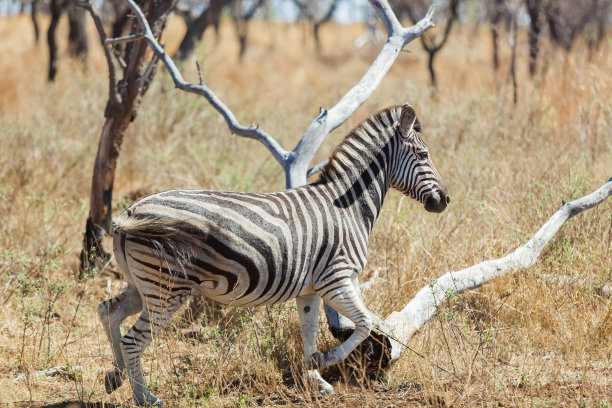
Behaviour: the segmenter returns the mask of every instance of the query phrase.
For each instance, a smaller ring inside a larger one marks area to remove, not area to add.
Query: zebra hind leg
[[[190,294],[183,294],[168,298],[155,298],[155,302],[160,304],[151,304],[151,298],[144,297],[144,307],[140,316],[131,329],[121,340],[121,349],[126,365],[136,404],[141,405],[149,405],[161,407],[162,401],[149,392],[146,386],[141,365],[141,358],[142,354],[154,336],[160,334],[166,327],[172,316],[188,298]]]
[[[324,368],[342,361],[360,344],[368,337],[373,327],[373,323],[364,304],[358,294],[350,279],[348,278],[342,280],[343,284],[325,292],[321,296],[324,301],[338,312],[352,321],[355,325],[355,330],[347,340],[333,349],[326,356],[317,351],[311,357],[311,364],[316,367],[320,368]]]
[[[304,345],[305,364],[308,365],[311,355],[316,352],[316,342],[318,330],[318,324],[319,310],[321,299],[317,294],[313,294],[296,298],[296,302],[300,321],[301,334]],[[321,394],[334,394],[333,387],[323,379],[317,369],[308,369],[307,374],[308,378],[317,385],[318,389]]]
[[[136,314],[142,310],[142,302],[140,296],[136,287],[128,283],[127,289],[114,298],[105,301],[99,304],[97,312],[112,348],[114,370],[106,373],[105,380],[105,388],[107,393],[110,393],[119,387],[126,378],[125,365],[120,345],[121,337],[120,325],[123,320],[129,316]]]

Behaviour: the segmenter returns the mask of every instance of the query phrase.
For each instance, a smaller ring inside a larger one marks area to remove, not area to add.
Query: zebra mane
[[[316,183],[324,183],[337,177],[337,165],[340,164],[344,167],[352,168],[360,170],[369,163],[349,162],[348,161],[348,155],[344,154],[355,140],[359,140],[359,145],[365,145],[369,148],[367,152],[361,152],[366,162],[369,162],[387,143],[390,137],[395,131],[398,125],[402,110],[402,105],[394,105],[380,111],[364,120],[347,134],[343,140],[335,149],[331,155],[327,164],[322,170]],[[380,131],[384,129],[388,131]]]

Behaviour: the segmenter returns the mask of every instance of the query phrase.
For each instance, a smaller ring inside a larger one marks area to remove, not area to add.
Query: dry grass
[[[498,280],[443,304],[439,313],[409,344],[424,357],[409,352],[382,378],[368,379],[360,368],[325,372],[340,393],[321,399],[303,383],[298,321],[291,303],[270,308],[221,311],[196,325],[176,324],[149,347],[143,365],[152,390],[171,406],[307,405],[316,406],[609,406],[612,402],[612,302],[592,289],[538,280],[541,273],[575,276],[596,283],[612,284],[612,200],[564,225],[535,267]],[[579,45],[570,56],[544,46],[545,73],[532,81],[526,76],[527,50],[519,47],[519,105],[513,106],[505,68],[497,74],[491,70],[488,35],[466,29],[454,35],[437,60],[440,89],[435,97],[429,89],[424,56],[417,41],[399,59],[379,88],[346,125],[329,137],[316,159],[323,159],[349,128],[386,105],[409,101],[418,111],[432,155],[453,197],[450,207],[441,215],[426,214],[419,205],[392,192],[371,238],[371,259],[364,276],[381,267],[381,279],[365,297],[370,309],[383,316],[403,306],[423,285],[448,270],[457,270],[509,252],[526,240],[563,202],[591,191],[612,176],[612,79],[609,74],[612,58],[609,45],[591,55]],[[46,47],[34,44],[27,18],[0,19],[0,219],[0,406],[37,406],[75,401],[131,405],[131,393],[126,385],[112,395],[104,394],[103,373],[111,367],[111,351],[95,315],[96,304],[121,288],[106,270],[82,282],[74,279],[88,206],[90,178],[106,100],[106,74],[99,46],[92,43],[93,55],[84,67],[69,59],[63,50],[56,84],[45,83]],[[299,27],[254,23],[247,56],[240,64],[232,28],[224,24],[218,44],[209,33],[198,51],[206,82],[223,98],[243,122],[255,121],[290,148],[321,107],[329,107],[364,73],[377,49],[351,51],[352,40],[362,31],[360,27],[327,26],[322,31],[324,58],[316,58],[309,34]],[[125,140],[115,183],[115,201],[140,188],[152,191],[178,187],[264,191],[283,189],[284,176],[269,154],[258,144],[229,135],[220,117],[200,98],[176,92],[165,72],[160,72]],[[71,375],[37,378],[33,372],[60,365],[83,368]],[[173,21],[164,40],[174,50],[184,27]],[[323,328],[318,347],[328,350],[336,342]],[[182,68],[187,78],[198,78],[191,63]],[[60,39],[67,28],[62,21]]]

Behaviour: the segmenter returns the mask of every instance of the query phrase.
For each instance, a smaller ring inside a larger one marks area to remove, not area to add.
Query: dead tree
[[[443,47],[446,43],[452,27],[457,15],[459,0],[450,0],[448,6],[447,14],[442,37],[439,41],[436,41],[436,37],[431,35],[424,35],[420,37],[421,42],[423,49],[428,53],[428,68],[430,76],[430,83],[433,89],[437,88],[436,76],[434,66],[434,60],[436,55]],[[401,8],[414,24],[425,12],[425,4],[421,1],[408,2],[404,1],[397,2]]]
[[[516,64],[516,51],[517,45],[518,23],[518,19],[519,7],[518,3],[512,3],[510,7],[511,11],[511,23],[509,37],[509,41],[511,48],[511,53],[510,70],[509,74],[512,82],[513,90],[513,103],[516,105],[518,101],[517,81]]]
[[[71,0],[67,8],[67,12],[69,25],[68,44],[69,45],[68,49],[71,56],[85,60],[88,54],[88,40],[86,30],[86,11],[78,6]]]
[[[493,0],[490,4],[487,14],[488,14],[491,26],[492,50],[492,59],[494,70],[499,70],[499,32],[501,23],[504,22],[507,28],[508,26],[509,28],[510,14],[505,0]]]
[[[55,32],[63,10],[66,6],[67,0],[51,0],[50,5],[50,10],[51,18],[49,27],[47,33],[47,41],[49,52],[49,56],[48,81],[54,81],[57,71],[57,52],[58,54]]]
[[[41,0],[32,0],[31,4],[31,8],[30,12],[32,24],[33,24],[35,41],[38,45],[39,39],[39,29],[37,16],[39,1]]]
[[[528,36],[529,48],[529,71],[531,76],[535,75],[537,67],[537,58],[539,51],[539,46],[541,27],[541,18],[542,0],[525,0],[525,5],[530,18],[529,32]]]
[[[238,0],[233,3],[231,8],[232,12],[232,17],[234,21],[236,33],[238,38],[240,48],[239,49],[239,59],[242,59],[246,50],[246,44],[248,32],[248,26],[249,22],[254,16],[258,9],[265,4],[265,0],[256,0],[246,7],[242,0]]]
[[[317,54],[321,55],[321,49],[319,31],[321,26],[327,22],[331,20],[332,17],[336,10],[340,0],[332,0],[331,4],[327,10],[321,18],[315,20],[313,26],[313,32],[315,43],[316,50]]]
[[[549,0],[544,2],[543,7],[543,11],[548,25],[550,38],[553,43],[560,46],[567,52],[571,51],[575,38],[595,16],[593,14],[592,5],[595,0],[588,2],[577,2],[573,0]]]
[[[178,60],[186,60],[193,53],[196,42],[202,38],[207,28],[212,25],[218,35],[221,16],[223,9],[231,4],[232,0],[209,0],[207,5],[199,16],[192,18],[188,10],[183,10],[182,15],[187,25],[187,30],[177,52],[176,56]]]
[[[606,31],[606,27],[609,21],[610,15],[610,9],[612,5],[612,0],[592,0],[591,9],[592,7],[592,18],[589,24],[588,31],[589,37],[587,43],[588,46],[591,51],[598,49],[605,38]]]
[[[54,81],[57,71],[57,65],[58,51],[55,32],[56,34],[57,25],[62,14],[67,12],[69,21],[69,36],[68,34],[69,50],[71,56],[86,59],[88,52],[88,44],[85,20],[85,13],[81,10],[79,10],[73,0],[51,0],[50,7],[51,21],[47,33],[47,40],[49,51],[49,58],[48,81]],[[32,18],[34,23],[35,19],[34,13]]]
[[[319,33],[321,26],[330,21],[340,2],[340,0],[319,1],[303,0],[293,0],[293,2],[299,10],[298,20],[307,20],[312,25],[313,35],[315,42],[315,47],[317,54],[321,53],[320,37]],[[325,10],[322,12],[319,10]]]
[[[104,114],[105,118],[99,143],[93,171],[90,198],[90,206],[81,255],[80,276],[86,271],[91,270],[99,260],[106,260],[109,256],[104,251],[101,245],[102,237],[111,231],[112,194],[116,167],[125,133],[130,123],[135,118],[141,98],[147,90],[156,70],[157,61],[146,42],[137,40],[142,37],[138,22],[132,23],[130,36],[108,41],[99,16],[95,11],[90,1],[85,0],[80,4],[89,11],[93,18],[103,46],[109,70],[109,96]],[[157,38],[165,26],[166,20],[174,5],[174,0],[142,0],[141,7],[146,16],[146,20],[151,27],[151,35]],[[126,44],[123,55],[118,56],[111,49],[113,44]]]

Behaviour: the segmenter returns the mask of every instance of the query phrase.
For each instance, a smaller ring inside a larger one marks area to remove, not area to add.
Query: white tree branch
[[[143,38],[147,40],[153,51],[164,64],[172,77],[176,87],[184,91],[197,94],[203,96],[224,118],[231,132],[237,135],[257,140],[266,146],[283,168],[286,167],[289,154],[275,139],[256,125],[249,126],[249,127],[241,125],[233,113],[221,100],[217,95],[204,84],[195,85],[184,80],[180,72],[168,54],[166,54],[163,48],[154,36],[146,18],[140,9],[133,0],[125,0],[138,19],[143,29]]]
[[[398,359],[406,344],[416,333],[433,315],[437,309],[438,305],[452,295],[466,290],[475,288],[494,278],[507,274],[512,271],[523,268],[527,268],[533,265],[544,247],[566,221],[576,215],[601,203],[612,194],[612,178],[607,183],[591,194],[563,205],[527,243],[503,258],[486,261],[472,267],[455,272],[448,272],[427,286],[421,289],[416,295],[402,310],[391,313],[384,321],[386,326],[383,330],[392,330],[391,346],[391,363]]]

